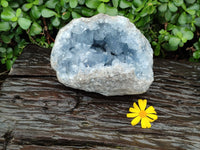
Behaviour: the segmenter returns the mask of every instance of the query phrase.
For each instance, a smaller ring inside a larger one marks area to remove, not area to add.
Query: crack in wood
[[[62,139],[56,140],[48,138],[46,139],[44,139],[40,140],[42,139],[36,140],[37,139],[25,138],[27,139],[22,139],[19,141],[15,141],[14,145],[15,144],[22,145],[30,145],[47,146],[68,146],[79,147],[79,146],[83,147],[87,147],[102,146],[111,147],[109,148],[114,147],[119,147],[124,145],[122,144],[123,145],[118,145],[114,144],[111,142],[106,141],[104,142],[98,142],[86,140],[74,140]]]
[[[4,140],[3,146],[3,150],[7,150],[7,147],[9,143],[10,143],[13,138],[13,131],[9,130],[11,131],[7,131],[3,136]]]

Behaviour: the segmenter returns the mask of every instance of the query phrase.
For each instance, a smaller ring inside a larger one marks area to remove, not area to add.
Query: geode
[[[152,68],[153,64],[153,51],[148,41],[136,27],[126,18],[122,16],[110,16],[103,14],[99,14],[90,18],[81,18],[73,20],[59,31],[54,44],[51,55],[51,66],[56,71],[58,80],[66,86],[91,92],[99,93],[107,96],[118,95],[140,94],[146,92],[153,81],[153,72]]]

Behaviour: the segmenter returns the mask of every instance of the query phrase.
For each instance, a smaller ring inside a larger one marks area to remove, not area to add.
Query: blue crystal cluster
[[[76,19],[61,29],[58,34],[51,54],[51,64],[57,73],[58,80],[67,86],[93,92],[97,92],[106,95],[114,95],[137,94],[145,92],[153,81],[153,74],[152,67],[153,63],[151,46],[145,37],[141,33],[127,18],[120,16],[113,17],[101,14],[100,14],[91,18],[84,18]],[[110,89],[105,92],[104,86],[109,86],[105,84],[109,81],[117,82],[123,82],[123,80],[130,80],[130,84],[134,84],[139,86],[137,90],[133,85],[126,85],[127,89],[120,89],[122,87],[114,88],[115,83],[114,82]],[[125,79],[113,79],[115,76],[119,76]],[[112,79],[108,78],[113,75]],[[120,70],[116,71],[118,67]]]

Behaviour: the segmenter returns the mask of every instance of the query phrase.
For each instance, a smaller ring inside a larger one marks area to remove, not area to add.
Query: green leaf
[[[118,10],[114,7],[111,7],[106,5],[106,14],[111,15],[109,16],[114,16],[118,14]]]
[[[200,5],[196,3],[186,8],[189,10],[194,10],[199,11],[200,7]]]
[[[97,11],[100,13],[105,13],[106,11],[106,7],[104,3],[102,3],[97,7]]]
[[[144,17],[139,20],[136,24],[138,27],[141,27],[147,24],[150,20],[150,16],[148,15]]]
[[[39,4],[37,5],[42,5],[43,4],[43,0],[39,0]]]
[[[154,13],[155,9],[156,8],[152,5],[148,7],[147,6],[147,11],[149,15]]]
[[[62,15],[62,19],[65,20],[69,19],[71,14],[70,13],[68,10],[66,13],[65,11]]]
[[[173,12],[175,12],[179,9],[173,4],[175,3],[169,2],[168,5],[170,11]]]
[[[167,9],[167,3],[164,3],[162,4],[158,7],[158,9],[160,12],[165,12]]]
[[[196,11],[194,10],[192,10],[186,9],[187,13],[189,13],[191,15],[195,15]]]
[[[23,29],[19,27],[17,28],[15,33],[18,35],[22,34],[23,33]]]
[[[31,3],[27,3],[23,5],[22,8],[24,12],[25,10],[25,12],[29,10],[31,7],[32,9],[33,4]]]
[[[13,64],[12,60],[7,60],[6,62],[6,66],[7,70],[10,70],[11,69]]]
[[[142,6],[143,3],[142,0],[134,0],[133,3],[134,6],[138,7]]]
[[[175,25],[171,24],[168,24],[167,26],[167,30],[171,30],[175,28]]]
[[[140,17],[146,17],[144,16],[148,15],[148,11],[147,8],[144,8],[139,14]]]
[[[196,59],[200,59],[200,50],[198,50],[193,53],[193,57]]]
[[[174,27],[172,31],[173,34],[177,36],[178,36],[179,32],[182,34],[182,31],[181,33],[179,27]]]
[[[179,47],[183,47],[184,45],[185,44],[181,41],[179,44]]]
[[[160,44],[157,44],[156,49],[155,47],[154,54],[155,56],[159,56],[160,54]]]
[[[42,13],[41,13],[43,17],[48,18],[49,18],[55,15],[56,13],[52,10],[45,8],[43,10],[42,8]]]
[[[186,11],[186,7],[187,8],[185,3],[184,3],[181,5],[182,9]]]
[[[35,5],[39,5],[41,2],[40,1],[42,0],[36,0],[32,3]]]
[[[124,9],[132,6],[132,3],[125,0],[121,0],[119,6],[120,8]]]
[[[69,4],[71,8],[75,8],[78,4],[78,0],[70,0],[69,3]]]
[[[14,17],[10,20],[14,22],[17,21],[18,18],[16,17]]]
[[[16,22],[12,22],[11,24],[12,28],[14,28],[19,24]]]
[[[177,31],[175,35],[181,39],[183,36],[182,32],[178,31],[178,33]]]
[[[112,0],[112,3],[115,8],[117,8],[119,4],[119,0]]]
[[[90,8],[94,9],[98,7],[101,2],[98,0],[86,0],[86,5],[89,9]]]
[[[2,39],[4,43],[9,44],[11,41],[12,37],[11,37],[7,35],[1,34],[1,39]]]
[[[163,2],[168,2],[170,0],[159,0],[159,1],[165,3]]]
[[[181,40],[184,44],[185,43],[187,42],[187,38],[183,37],[182,36]]]
[[[54,17],[56,18],[53,18],[52,23],[53,26],[58,27],[60,24],[60,19],[58,17]]]
[[[0,31],[9,31],[10,29],[11,28],[9,23],[7,22],[0,22]]]
[[[166,35],[165,37],[164,35],[164,40],[168,41],[170,37],[171,36]]]
[[[187,15],[184,11],[179,17],[178,19],[178,23],[182,25],[187,23]]]
[[[176,24],[178,19],[179,15],[180,14],[176,13],[172,15],[171,20],[170,20],[172,24]]]
[[[19,18],[18,21],[19,26],[23,29],[26,30],[30,27],[31,23],[31,20],[30,20],[26,18]]]
[[[1,63],[4,64],[6,63],[6,58],[2,58],[4,59],[1,59]]]
[[[20,53],[20,47],[19,49],[16,45],[15,47],[13,53],[14,56],[18,56]]]
[[[41,13],[40,9],[36,6],[33,6],[31,9],[31,15],[36,19],[40,18],[41,14]]]
[[[99,0],[102,2],[109,2],[111,0]]]
[[[171,11],[167,10],[165,13],[165,17],[166,21],[170,21],[170,20],[172,16],[172,15]]]
[[[5,0],[1,0],[1,4],[3,7],[7,7],[8,6],[8,2]]]
[[[2,47],[0,47],[0,57],[6,57],[6,48]]]
[[[176,51],[178,49],[178,45],[176,46],[172,46],[168,43],[164,43],[163,45],[162,43],[162,47],[167,51]]]
[[[193,32],[197,31],[196,30],[196,28],[194,24],[192,23],[190,27],[190,30]]]
[[[17,42],[17,43],[21,41],[21,40],[20,36],[16,35],[15,38],[15,42]]]
[[[7,50],[7,54],[6,55],[8,56],[5,56],[9,59],[13,58],[13,49],[9,47]]]
[[[196,50],[200,50],[200,42],[196,42],[195,41],[194,46]]]
[[[15,17],[15,11],[11,8],[9,6],[4,8],[3,7],[3,12],[1,14],[1,19],[5,20],[6,21],[11,21],[12,18]]]
[[[76,12],[73,11],[72,13],[72,17],[73,19],[76,18],[80,18],[82,16]]]
[[[178,37],[172,36],[171,36],[169,40],[169,45],[173,47],[177,47],[178,46],[180,41],[181,41]]]
[[[196,0],[184,0],[187,2],[185,3],[191,4],[195,3]]]
[[[192,31],[188,31],[186,30],[182,32],[183,34],[183,38],[187,39],[188,40],[192,40],[194,36],[194,33]]]
[[[183,0],[173,0],[173,3],[177,6],[181,6],[183,4]]]
[[[81,5],[85,4],[85,0],[78,0],[78,3]]]
[[[56,5],[58,2],[57,0],[48,0],[45,4],[46,7],[53,9],[55,9]]]
[[[30,35],[33,36],[40,34],[42,31],[42,27],[36,22],[34,22],[31,27],[30,30]]]
[[[19,3],[13,1],[9,3],[9,6],[12,8],[19,8],[19,6],[20,8]]]
[[[16,62],[17,57],[13,57],[12,60],[14,65],[15,60]]]
[[[195,21],[194,24],[199,27],[200,27],[200,17],[196,18],[195,17]]]
[[[91,9],[89,9],[85,7],[84,8],[83,7],[81,12],[84,16],[88,16],[89,17],[94,15],[94,11]]]
[[[19,17],[21,14],[22,11],[19,7],[16,12],[16,17]]]

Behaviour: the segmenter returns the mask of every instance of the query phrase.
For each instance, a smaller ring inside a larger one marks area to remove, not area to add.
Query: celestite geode
[[[116,95],[139,94],[146,92],[153,81],[153,72],[152,68],[153,62],[153,51],[148,41],[136,27],[126,18],[122,16],[110,16],[103,14],[99,14],[90,18],[81,18],[73,20],[59,31],[51,54],[51,66],[56,71],[58,80],[66,86],[91,92],[96,92],[108,96]]]

